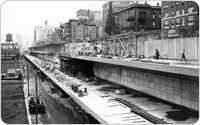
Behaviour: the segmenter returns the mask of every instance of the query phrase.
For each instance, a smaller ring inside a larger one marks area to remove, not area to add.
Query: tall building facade
[[[101,19],[101,11],[89,11],[89,22],[94,21],[100,21]]]
[[[89,14],[90,10],[85,9],[81,9],[76,12],[77,18],[78,20],[85,19],[85,20],[89,20]]]
[[[16,44],[17,42],[20,47],[20,52],[21,52],[25,49],[25,45],[28,43],[22,41],[22,35],[20,34],[15,34],[15,38]]]
[[[193,1],[162,1],[162,23],[163,37],[165,38],[184,37],[189,37],[197,35],[199,30],[199,9],[197,3],[196,3]]]
[[[69,22],[64,23],[63,24],[61,23],[60,25],[60,29],[62,32],[62,40],[68,42],[69,42],[69,31],[70,33],[69,25],[70,27]]]
[[[75,42],[76,40],[76,27],[78,23],[78,20],[72,19],[70,20],[69,21],[69,36],[70,42]]]
[[[79,22],[76,27],[76,41],[79,42],[88,41],[92,41],[96,39],[97,39],[97,26],[95,24],[91,24],[86,22]]]
[[[90,24],[92,24],[97,26],[96,29],[97,37],[101,37],[103,35],[102,28],[102,20],[101,11],[90,11],[89,25]]]
[[[94,24],[90,24],[89,22],[81,20],[76,20],[72,19],[71,21],[70,19],[68,23],[69,27],[68,25],[68,30],[65,30],[69,32],[66,34],[70,34],[68,36],[68,41],[71,42],[76,42],[91,41],[97,39],[98,35],[98,26],[97,26]]]
[[[161,5],[160,7],[158,3],[157,6],[152,6],[148,4],[145,2],[144,4],[134,3],[122,9],[115,12],[114,11],[115,20],[115,24],[117,24],[119,28],[120,28],[122,32],[127,32],[131,30],[136,32],[141,31],[147,31],[152,30],[161,29]]]
[[[34,41],[36,46],[39,45],[43,45],[48,44],[48,36],[47,38],[48,34],[52,34],[54,32],[55,28],[55,27],[47,25],[47,21],[45,21],[45,25],[43,26],[36,26],[34,29]]]
[[[114,12],[115,12],[124,8],[125,7],[129,6],[131,4],[135,2],[133,1],[110,1],[106,2],[106,3],[102,5],[102,21],[103,29],[103,33],[105,33],[105,30],[107,18],[109,11],[110,5],[111,3],[112,8],[111,8],[113,13]]]
[[[89,10],[85,9],[81,9],[76,12],[77,16],[77,19],[80,20],[86,20],[90,22],[93,22],[101,20],[101,11],[94,11],[87,9]]]
[[[89,23],[87,24],[94,25],[98,26],[96,28],[98,36],[102,36],[102,24],[101,11],[97,11],[84,9],[81,9],[77,11],[77,19],[80,20],[85,20]]]
[[[53,43],[59,43],[65,41],[63,35],[63,30],[60,28],[55,28],[53,32],[49,34],[47,34],[47,42],[48,44]]]

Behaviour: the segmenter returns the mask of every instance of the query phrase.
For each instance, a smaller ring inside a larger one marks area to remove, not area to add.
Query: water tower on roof
[[[6,42],[10,43],[11,42],[13,41],[12,36],[13,35],[9,33],[7,34],[6,35]]]

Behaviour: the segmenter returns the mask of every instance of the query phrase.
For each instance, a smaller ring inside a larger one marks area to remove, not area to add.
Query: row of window
[[[94,32],[97,30],[93,29],[89,30],[86,30],[82,29],[84,30],[80,29],[75,29],[77,30],[72,30],[72,33],[81,32],[92,32],[90,31]]]
[[[126,23],[122,23],[123,27],[130,27],[132,25],[128,22],[124,22]],[[153,28],[154,27],[156,26],[156,22],[154,20],[152,23]],[[139,21],[140,26],[141,25],[145,25],[145,22],[142,23],[142,21]]]
[[[186,5],[184,4],[189,4],[189,6],[192,2],[193,1],[188,1],[186,2],[185,0],[184,2],[180,2],[182,3],[178,2],[175,4],[173,4],[170,6],[167,5],[163,7],[165,11],[166,10],[176,8],[182,7]]]
[[[85,33],[86,32],[80,33],[81,32],[72,34],[72,37],[76,37],[77,34],[81,35],[79,34],[83,35],[81,34],[86,35],[93,35],[97,34],[93,32],[89,32]]]
[[[180,10],[182,11],[171,12],[171,17],[177,16],[184,15],[186,14],[185,10]],[[194,7],[190,7],[192,8],[188,8],[188,14],[191,14],[195,12],[194,9]],[[164,16],[164,18],[166,18],[170,17],[170,14],[169,13],[165,13]]]
[[[121,16],[120,15],[115,17],[116,21],[123,22],[121,21],[126,21],[130,16],[134,16],[132,15],[128,14],[130,15],[126,14]]]
[[[152,18],[155,19],[156,17],[155,12],[153,15],[152,13]],[[162,18],[161,14],[160,12],[159,16],[160,20]]]
[[[19,54],[11,53],[1,53],[1,60],[19,60]]]
[[[169,21],[165,21],[163,25],[164,29],[173,28],[175,28],[175,26],[178,27],[182,25],[183,26],[185,26],[186,19],[184,18],[180,19],[178,19]],[[195,20],[194,16],[191,16],[187,18],[187,22],[189,22],[186,24],[190,25],[194,25],[195,22],[193,21]],[[171,22],[171,26],[170,24]]]
[[[130,27],[130,26],[132,23],[125,20],[123,19],[125,18],[120,19],[119,19],[117,16],[115,20],[124,27]],[[146,18],[146,12],[144,13],[139,13],[142,15],[140,17]],[[152,13],[152,17],[154,20],[156,15],[154,13],[153,15]],[[152,26],[155,26],[155,21],[153,21]],[[159,18],[161,19],[161,14],[159,14]],[[125,16],[126,19],[128,17]],[[139,22],[140,22],[140,21],[139,20]]]
[[[132,13],[128,14],[120,15],[115,16],[115,20],[120,22],[123,21],[128,21],[126,20],[130,17],[134,17],[134,14]],[[142,18],[146,18],[147,16],[146,12],[141,12],[143,11],[139,12],[139,17]],[[152,15],[153,20],[154,19],[156,18],[156,14],[154,12]],[[161,12],[159,15],[160,20],[162,16],[161,17]]]
[[[97,28],[93,27],[92,28],[86,27],[77,27],[73,29],[72,30],[72,31],[77,30],[95,30]]]
[[[129,23],[123,23],[123,27],[125,27],[126,28],[131,26],[131,24]],[[156,22],[154,20],[152,23],[153,28],[154,27],[156,26]],[[139,25],[145,25],[145,22],[142,23],[142,21],[139,21]]]

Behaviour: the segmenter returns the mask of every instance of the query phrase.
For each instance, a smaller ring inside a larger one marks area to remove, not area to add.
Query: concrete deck
[[[164,61],[164,60],[148,62],[134,61],[119,59],[109,59],[97,57],[96,57],[79,56],[75,57],[72,57],[73,59],[77,59],[90,61],[102,63],[117,65],[121,66],[137,68],[151,70],[170,73],[176,74],[180,74],[184,75],[191,76],[199,77],[199,66],[187,65],[183,65],[176,63],[170,63],[170,61]],[[161,64],[162,63],[164,64]]]
[[[85,110],[97,119],[100,123],[105,124],[133,124],[132,122],[144,124],[151,124],[150,122],[139,116],[134,113],[130,112],[131,109],[128,107],[116,101],[113,103],[109,101],[109,98],[104,98],[100,96],[105,96],[105,94],[101,93],[100,94],[100,95],[95,92],[97,90],[94,90],[88,89],[89,95],[84,97],[78,97],[78,94],[73,92],[69,86],[64,82],[59,82],[56,78],[56,77],[60,77],[64,75],[60,72],[58,72],[54,74],[44,70],[37,64],[40,61],[36,62],[33,60],[38,60],[38,59],[31,56],[26,56],[36,66],[44,73],[56,84],[61,88],[68,94]],[[127,116],[133,116],[138,118],[136,119],[128,120],[124,120],[124,114]],[[75,82],[80,82],[78,81],[74,81],[73,78],[71,78],[65,75],[65,76],[64,77],[68,80],[66,81]],[[113,107],[109,105],[113,105],[114,104],[118,106],[114,107]],[[95,101],[92,100],[96,99],[95,100]]]
[[[161,119],[165,119],[163,120],[170,123],[182,123],[173,120],[166,117],[166,112],[175,111],[179,110],[177,109],[172,109],[174,108],[168,105],[156,104],[152,103],[154,102],[150,102],[145,98],[136,98],[132,97],[128,94],[120,95],[118,95],[112,92],[103,92],[98,90],[100,86],[96,86],[92,85],[87,82],[83,82],[72,77],[70,77],[55,69],[53,73],[46,70],[40,67],[40,63],[39,59],[28,55],[26,57],[44,73],[56,84],[72,97],[85,111],[89,113],[97,119],[100,123],[105,124],[151,124],[151,123],[143,118],[132,112],[130,112],[131,109],[125,105],[113,99],[117,97],[118,98],[122,98],[128,100],[133,103],[136,104],[144,109],[150,113],[154,114],[156,116]],[[68,85],[68,83],[73,83],[73,82],[81,84],[82,89],[83,88],[87,87],[89,95],[83,97],[79,97],[77,93],[74,93]],[[197,120],[194,117],[194,120],[189,119],[186,123],[193,123]],[[65,80],[57,80],[62,77]],[[119,63],[122,65],[123,61]],[[92,58],[91,59],[95,60],[97,59]],[[117,62],[116,60],[115,63]]]

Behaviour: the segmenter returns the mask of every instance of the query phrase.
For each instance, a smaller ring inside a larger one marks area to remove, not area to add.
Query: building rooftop
[[[14,51],[19,51],[20,48],[18,44],[16,43],[1,43],[1,50],[4,51],[9,51],[12,52],[10,51],[16,52]]]
[[[128,5],[130,6],[125,7],[120,10],[119,10],[114,13],[118,13],[131,8],[139,8],[137,7],[147,8],[160,9],[161,9],[161,5],[160,7],[159,4],[157,6],[153,6],[149,4],[145,3],[145,4],[134,3],[132,4]]]

